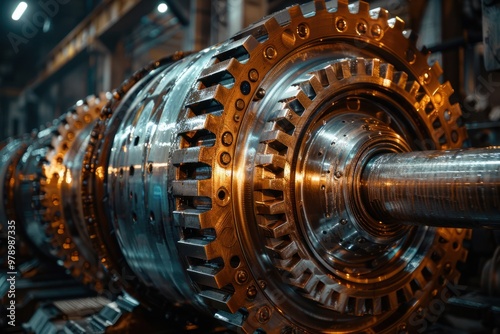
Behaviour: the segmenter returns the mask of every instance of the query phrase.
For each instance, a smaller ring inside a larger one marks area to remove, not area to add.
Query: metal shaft
[[[473,228],[471,227],[481,227],[500,228],[500,148],[415,152],[395,154],[383,154],[375,157],[367,163],[362,175],[361,190],[364,204],[373,217],[385,223],[394,222],[435,226]]]

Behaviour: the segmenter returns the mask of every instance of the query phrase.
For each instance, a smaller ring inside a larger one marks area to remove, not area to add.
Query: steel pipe
[[[374,218],[386,223],[393,222],[448,227],[461,227],[465,228],[480,227],[500,228],[500,148],[456,150],[380,154],[367,163],[362,175],[361,190],[364,203]]]

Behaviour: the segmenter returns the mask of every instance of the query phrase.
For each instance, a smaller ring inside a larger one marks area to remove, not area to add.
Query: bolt
[[[229,153],[225,152],[223,152],[220,156],[220,162],[224,165],[226,165],[230,163],[231,161],[231,157]]]
[[[436,104],[436,105],[440,106],[442,104],[443,98],[441,94],[442,93],[436,92],[438,93],[434,94],[434,100]]]
[[[235,114],[233,118],[235,120],[233,121],[239,122],[241,118],[239,114]]]
[[[300,38],[304,38],[308,37],[309,33],[309,28],[307,24],[303,23],[302,23],[298,25],[297,30],[297,34],[298,34]]]
[[[345,31],[347,27],[347,25],[346,21],[342,18],[341,18],[337,20],[336,25],[337,30],[341,32]]]
[[[252,299],[256,297],[257,293],[257,288],[253,285],[252,285],[248,287],[247,290],[246,294],[248,298]]]
[[[261,289],[263,290],[265,289],[267,285],[265,281],[263,280],[259,280],[258,282]]]
[[[236,274],[236,279],[237,283],[241,284],[245,283],[248,279],[248,275],[246,271],[244,270],[238,270]]]
[[[341,178],[343,174],[342,173],[341,171],[336,171],[334,174],[335,177],[337,178]]]
[[[248,76],[250,81],[255,82],[259,79],[259,74],[257,70],[255,69],[251,69],[249,72]]]
[[[426,83],[426,84],[430,82],[430,77],[431,77],[429,73],[427,72],[426,71],[423,75],[423,82]]]
[[[447,262],[444,267],[444,272],[447,274],[449,274],[451,271],[452,266],[450,262]]]
[[[269,321],[271,315],[271,311],[269,307],[267,306],[263,306],[258,310],[257,315],[258,321],[261,323],[265,323],[268,321]]]
[[[346,225],[347,224],[347,220],[345,219],[341,219],[340,222],[341,225]]]
[[[363,22],[359,22],[357,25],[357,32],[360,34],[365,34],[367,30],[367,25]]]
[[[147,170],[150,175],[153,171],[153,165],[154,164],[150,163],[149,162]]]
[[[235,105],[236,109],[241,111],[242,110],[245,108],[245,103],[242,99],[238,99],[237,101],[236,99]]]
[[[275,48],[272,46],[268,46],[270,47],[267,47],[264,54],[267,59],[272,59],[276,57],[277,56],[277,52]]]
[[[256,99],[260,100],[261,99],[265,96],[266,92],[265,89],[261,88],[259,88],[256,93]]]
[[[223,145],[228,146],[230,146],[233,142],[233,135],[229,132],[225,132],[222,136],[222,141]]]
[[[381,25],[376,24],[372,26],[371,30],[372,36],[376,38],[380,38],[382,34],[382,30],[380,26]]]

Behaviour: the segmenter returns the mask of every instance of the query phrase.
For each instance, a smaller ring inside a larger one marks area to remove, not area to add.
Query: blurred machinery
[[[489,332],[500,329],[500,292],[498,235],[487,228],[500,227],[500,152],[499,148],[468,149],[459,105],[450,103],[451,85],[438,81],[442,71],[438,64],[428,65],[428,54],[415,46],[415,39],[400,19],[379,8],[370,10],[365,2],[353,4],[317,1],[301,6],[293,6],[257,22],[225,42],[194,54],[179,53],[146,66],[112,93],[87,98],[44,130],[4,142],[0,148],[1,221],[3,270],[1,283],[3,332],[80,333],[108,332],[209,333],[404,333]],[[474,245],[478,234],[481,245]]]

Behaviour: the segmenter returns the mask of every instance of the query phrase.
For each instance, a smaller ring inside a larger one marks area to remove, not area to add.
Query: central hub
[[[298,205],[299,221],[309,244],[320,259],[333,262],[333,258],[341,256],[346,260],[352,260],[361,256],[370,256],[385,251],[403,236],[408,227],[397,224],[385,224],[371,217],[362,205],[359,191],[360,187],[360,176],[365,165],[374,156],[381,153],[410,151],[410,149],[403,139],[391,128],[381,121],[364,114],[351,112],[333,116],[327,116],[317,121],[311,128],[310,134],[305,137],[299,151],[295,173],[295,192]]]

